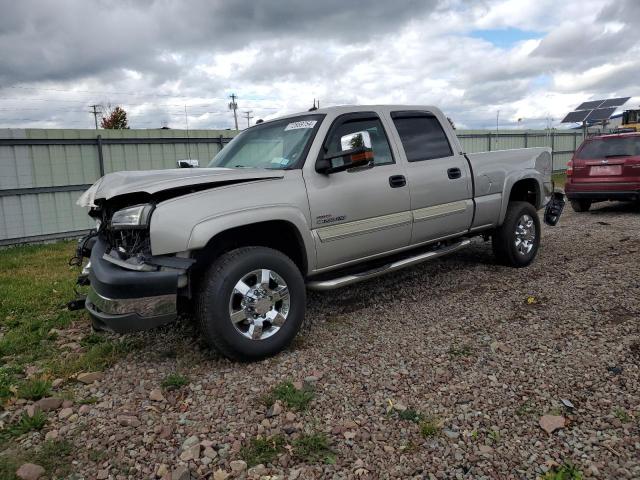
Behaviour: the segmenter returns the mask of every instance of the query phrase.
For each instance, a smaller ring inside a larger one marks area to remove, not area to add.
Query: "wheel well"
[[[539,204],[539,200],[538,185],[535,179],[530,178],[517,181],[513,186],[510,193],[509,200],[510,202],[515,201],[524,201],[530,203],[536,208]]]
[[[251,246],[260,246],[272,248],[285,254],[295,263],[305,276],[307,269],[307,259],[303,241],[296,227],[289,222],[281,220],[275,220],[240,226],[221,232],[210,239],[205,247],[199,250],[195,256],[194,273],[202,272],[219,256],[231,250],[242,247]]]

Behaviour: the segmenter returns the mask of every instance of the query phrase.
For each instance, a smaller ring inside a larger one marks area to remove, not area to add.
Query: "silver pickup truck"
[[[439,109],[429,106],[349,106],[322,109],[268,121],[244,130],[204,168],[110,173],[97,181],[78,201],[98,223],[96,229],[79,242],[79,255],[90,258],[78,282],[90,285],[85,304],[95,328],[123,332],[146,329],[174,320],[182,309],[191,309],[207,342],[229,358],[251,360],[275,354],[287,346],[299,330],[305,315],[306,289],[331,290],[451,253],[469,245],[471,236],[490,238],[499,263],[521,268],[532,262],[539,248],[541,231],[537,210],[548,204],[545,220],[554,225],[562,210],[562,195],[553,196],[551,150],[544,147],[465,155],[449,122]]]

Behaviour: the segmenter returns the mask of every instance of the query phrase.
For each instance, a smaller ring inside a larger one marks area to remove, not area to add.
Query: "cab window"
[[[379,118],[359,118],[357,119],[345,120],[330,130],[325,145],[327,155],[336,154],[343,150],[341,143],[341,138],[346,135],[357,132],[367,131],[370,136],[374,160],[373,161],[374,166],[394,163],[394,161],[385,131]]]

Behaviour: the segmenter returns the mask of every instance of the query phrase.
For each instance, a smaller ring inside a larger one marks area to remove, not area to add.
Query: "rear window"
[[[632,137],[613,137],[606,139],[597,139],[589,141],[584,145],[578,153],[577,158],[585,160],[606,158],[613,157],[636,156],[640,155],[640,137],[636,136]]]

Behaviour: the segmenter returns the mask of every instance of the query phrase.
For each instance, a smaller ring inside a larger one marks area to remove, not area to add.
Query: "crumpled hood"
[[[254,169],[204,168],[184,169],[186,168],[176,169],[137,171],[125,171],[110,173],[101,178],[82,194],[76,203],[80,206],[87,207],[95,207],[95,199],[108,199],[129,193],[145,193],[152,194],[163,191],[195,185],[210,184],[212,188],[221,183],[283,178],[283,172],[274,170]]]

